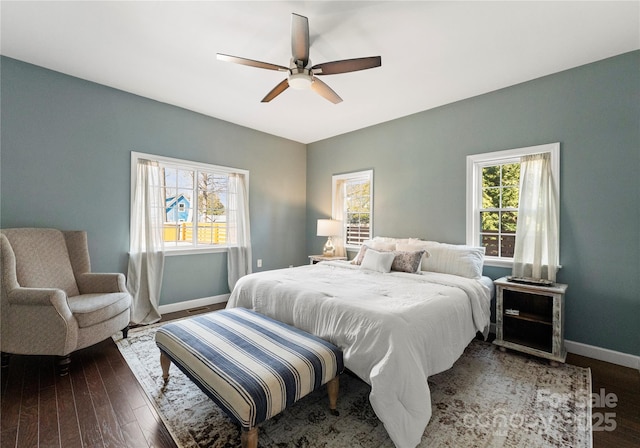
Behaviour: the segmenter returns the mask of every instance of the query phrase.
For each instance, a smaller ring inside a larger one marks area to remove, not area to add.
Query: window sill
[[[188,255],[207,254],[212,253],[222,253],[228,251],[228,246],[222,246],[220,247],[191,248],[183,248],[165,249],[164,253],[165,257],[177,256]]]
[[[513,260],[511,259],[504,259],[493,257],[485,257],[484,262],[484,266],[495,267],[507,268],[511,269],[513,266]]]
[[[494,257],[485,257],[484,262],[484,266],[493,267],[497,267],[513,269],[513,259],[502,259]],[[558,265],[558,270],[562,269],[562,265]]]

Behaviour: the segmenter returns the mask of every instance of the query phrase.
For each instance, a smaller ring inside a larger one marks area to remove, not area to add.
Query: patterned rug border
[[[471,439],[467,439],[466,447],[550,447],[593,448],[591,409],[591,399],[592,381],[590,369],[569,365],[562,365],[558,367],[549,367],[549,370],[559,372],[563,369],[571,369],[582,373],[583,385],[587,391],[588,399],[584,400],[576,399],[577,402],[586,401],[584,407],[579,407],[586,418],[580,421],[581,412],[573,413],[561,408],[566,404],[559,403],[567,393],[555,393],[552,384],[548,390],[536,391],[539,415],[534,414],[534,424],[525,424],[523,420],[517,421],[502,421],[508,414],[506,407],[509,400],[505,400],[505,408],[497,407],[491,410],[483,409],[465,408],[465,403],[445,397],[461,409],[454,409],[443,401],[436,399],[435,393],[432,398],[433,416],[426,429],[419,447],[438,447],[463,446],[458,444],[461,440],[441,440],[436,435],[441,426],[451,425],[446,429],[460,432],[460,426],[471,432]],[[301,422],[299,416],[287,415],[289,409],[261,425],[260,448],[290,447],[344,447],[390,448],[394,447],[384,429],[369,406],[368,395],[366,400],[351,404],[351,413],[356,409],[358,423],[367,426],[354,436],[354,442],[345,445],[339,441],[331,443],[336,434],[310,434],[294,440],[292,429],[297,423],[308,426],[317,418],[319,424],[325,419],[324,412],[326,396],[303,398],[309,402],[304,404],[312,409],[304,416],[311,421]],[[166,427],[178,447],[234,447],[238,442],[238,429],[229,421],[232,435],[223,430],[212,439],[203,440],[202,436],[212,436],[201,429],[200,433],[195,429],[188,430],[170,419],[176,415],[167,416],[161,406],[160,400],[169,400],[168,395],[163,398],[164,388],[151,377],[156,376],[156,372],[151,373],[149,367],[131,347],[133,339],[146,336],[168,322],[163,322],[132,328],[129,333],[129,339],[123,340],[119,334],[113,335],[113,340]],[[499,354],[509,363],[513,359],[539,369],[545,367],[546,361],[520,354],[507,352]],[[546,417],[550,426],[552,420],[565,419],[556,425],[563,425],[578,432],[568,441],[561,434],[548,435]],[[429,378],[430,388],[432,388],[465,357],[464,353],[452,368],[442,373]],[[180,390],[175,378],[183,375],[174,365],[171,372],[174,387]],[[184,376],[183,390],[191,386],[201,393],[205,400],[216,406]],[[474,343],[483,345],[485,350],[497,348],[483,341],[471,341],[470,348]],[[277,432],[284,432],[289,435],[282,441],[272,440],[270,435],[277,439]],[[326,423],[330,428],[329,432],[340,433],[344,428],[337,429],[338,425]],[[552,408],[548,415],[541,415],[539,402],[543,402],[543,408]],[[356,382],[368,387],[359,380],[347,378],[346,387],[348,392],[350,387],[349,381]],[[488,425],[493,431],[489,441],[483,439],[486,435]],[[200,416],[194,420],[209,420],[211,415]],[[158,351],[157,377],[160,377],[159,355]],[[444,395],[456,393],[444,388]],[[524,419],[524,415],[512,414],[511,418],[517,417]],[[490,425],[485,424],[486,418],[492,418]],[[325,436],[329,438],[324,442],[317,442]],[[453,426],[462,419],[463,425]],[[341,380],[341,395],[345,384]],[[187,316],[175,320],[181,320],[191,318]],[[135,358],[132,365],[129,355]],[[212,415],[219,419],[221,415]],[[155,388],[157,395],[152,394]]]
[[[154,407],[156,411],[173,440],[179,448],[182,448],[178,442],[179,438],[171,423],[161,410],[159,406],[149,392],[144,386],[144,381],[137,369],[132,366],[127,359],[125,349],[122,344],[123,339],[121,333],[117,333],[112,336],[112,338],[127,364],[142,388],[147,398]],[[152,324],[135,326],[130,328],[128,333],[128,337],[134,337],[140,333],[144,333],[158,328],[169,322],[160,322]],[[184,317],[182,318],[175,319],[171,321],[173,322],[182,320],[190,317]],[[158,353],[158,363],[159,361],[159,351]]]

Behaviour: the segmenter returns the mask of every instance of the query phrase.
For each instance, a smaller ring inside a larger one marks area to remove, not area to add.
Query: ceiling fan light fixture
[[[288,81],[289,86],[294,89],[298,90],[302,90],[309,89],[313,81],[311,76],[305,73],[294,73],[289,76]]]
[[[309,55],[309,27],[307,17],[292,13],[291,40],[292,57],[288,68],[280,65],[218,53],[216,57],[220,60],[258,68],[287,72],[289,76],[278,83],[260,102],[268,103],[290,87],[296,90],[311,90],[334,104],[342,103],[342,98],[321,80],[320,76],[346,73],[373,68],[381,66],[381,56],[376,56],[341,60],[312,65]]]

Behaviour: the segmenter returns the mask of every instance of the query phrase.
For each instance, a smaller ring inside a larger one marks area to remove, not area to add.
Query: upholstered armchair
[[[42,355],[57,355],[58,372],[62,375],[68,373],[71,352],[98,343],[121,330],[126,338],[130,319],[131,295],[127,292],[124,275],[119,273],[113,274],[91,273],[86,232],[33,228],[16,228],[0,230],[1,258],[0,346],[3,368],[9,363],[9,354]]]

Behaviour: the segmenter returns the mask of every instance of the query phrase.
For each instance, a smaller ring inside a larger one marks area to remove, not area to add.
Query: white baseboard
[[[626,367],[632,368],[640,371],[640,356],[633,355],[599,347],[585,344],[568,340],[565,340],[565,347],[569,353],[571,353],[587,357],[594,359],[611,363]],[[492,322],[490,325],[490,332],[496,334],[496,324]]]
[[[179,302],[177,303],[162,305],[159,306],[159,310],[161,314],[170,313],[180,311],[216,304],[222,303],[228,301],[230,294],[224,294],[220,295],[196,299]]]
[[[615,364],[622,366],[640,370],[640,356],[620,352],[608,349],[572,341],[565,340],[565,346],[568,352]]]

